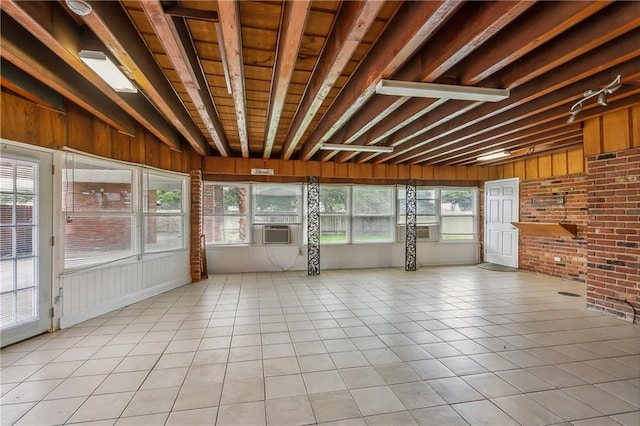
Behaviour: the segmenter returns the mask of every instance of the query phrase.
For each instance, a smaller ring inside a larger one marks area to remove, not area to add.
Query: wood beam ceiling
[[[240,18],[239,13],[239,6],[236,0],[230,1],[218,1],[218,7],[220,18],[220,25],[222,32],[222,44],[224,44],[224,52],[227,64],[239,135],[242,155],[243,158],[249,158],[249,137],[247,127],[247,113],[245,87],[245,77],[242,46],[242,35]]]
[[[130,73],[140,88],[185,138],[198,154],[206,155],[208,151],[208,144],[172,88],[138,33],[132,25],[126,14],[119,4],[115,2],[92,2],[93,12],[81,18],[101,41],[111,53]]]
[[[311,4],[311,0],[302,0],[294,2],[284,2],[283,7],[283,16],[280,27],[280,35],[278,43],[278,51],[272,84],[268,116],[266,125],[265,144],[263,155],[264,160],[270,158],[278,129],[287,94],[293,74],[298,54],[303,38],[304,31]]]
[[[194,64],[195,56],[190,40],[185,40],[186,35],[181,38],[177,31],[176,25],[170,16],[165,15],[161,2],[154,0],[140,2],[143,9],[178,75],[206,128],[216,148],[221,156],[226,157],[230,156],[230,150],[213,105],[208,89],[201,75],[199,62]],[[202,86],[199,81],[203,82]]]
[[[344,2],[336,18],[336,23],[328,40],[314,72],[307,85],[306,90],[295,117],[282,151],[282,158],[286,160],[290,158],[319,108],[355,51],[385,3],[377,0],[370,1],[356,1]]]

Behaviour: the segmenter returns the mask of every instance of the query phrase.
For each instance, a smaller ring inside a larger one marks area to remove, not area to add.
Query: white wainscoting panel
[[[147,255],[141,260],[125,261],[97,268],[63,275],[59,279],[59,284],[62,290],[62,296],[60,322],[60,328],[65,328],[155,295],[190,282],[189,263],[189,251],[180,251],[154,255]]]

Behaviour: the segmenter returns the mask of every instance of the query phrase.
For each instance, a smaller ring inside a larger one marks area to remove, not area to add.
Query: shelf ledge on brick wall
[[[577,225],[573,224],[561,223],[528,222],[512,222],[512,225],[519,229],[523,234],[530,235],[534,235],[554,237],[570,237],[572,238],[577,236]]]

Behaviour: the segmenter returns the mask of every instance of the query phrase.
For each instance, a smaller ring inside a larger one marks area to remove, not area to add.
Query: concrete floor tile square
[[[410,410],[446,404],[446,403],[429,385],[422,381],[414,382],[393,385],[389,386],[392,391],[398,398],[407,410]]]
[[[563,419],[537,402],[527,395],[516,395],[491,399],[492,402],[511,417],[521,424],[525,425],[561,423]]]
[[[222,383],[194,383],[192,384],[183,384],[179,392],[173,407],[174,410],[186,410],[218,406],[220,402],[220,397],[222,389]]]
[[[416,426],[418,425],[411,415],[407,412],[394,412],[396,413],[391,413],[372,416],[366,417],[366,421],[368,426],[387,426],[391,425],[396,426]]]
[[[231,405],[224,405],[219,407],[216,425],[219,426],[248,426],[246,425],[257,426],[266,425],[265,410],[265,406],[264,401]]]
[[[327,371],[321,371],[317,372],[303,373],[303,376],[307,391],[310,395],[311,394],[338,391],[347,389],[340,375],[337,370],[331,370]]]
[[[266,401],[266,409],[267,425],[280,426],[301,426],[315,423],[316,421],[310,401],[305,394],[304,396],[299,396],[276,399],[271,399]]]
[[[307,390],[301,374],[295,374],[293,375],[287,375],[268,377],[265,380],[265,391],[266,399],[272,399],[297,396],[307,394]]]
[[[217,407],[208,407],[210,408],[205,408],[180,411],[172,411],[169,416],[166,422],[166,426],[184,426],[211,425],[215,423],[218,409]]]
[[[351,390],[351,393],[359,408],[365,417],[366,416],[388,413],[405,410],[403,405],[388,386],[381,386],[369,388]]]
[[[309,395],[309,396],[317,422],[328,422],[361,417],[362,415],[357,405],[349,391],[340,391],[336,392],[321,393]]]

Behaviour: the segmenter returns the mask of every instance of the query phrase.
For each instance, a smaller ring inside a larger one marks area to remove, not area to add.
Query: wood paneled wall
[[[635,105],[629,108],[613,111],[598,117],[593,118],[584,122],[584,154],[585,156],[618,151],[640,147],[640,105]]]
[[[201,157],[185,144],[185,149],[180,152],[171,150],[157,138],[140,126],[136,126],[136,135],[131,137],[118,131],[71,102],[67,102],[67,109],[64,113],[43,107],[21,97],[3,90],[0,95],[2,112],[0,122],[0,136],[6,139],[57,150],[61,150],[66,147],[107,158],[147,165],[161,169],[188,173],[191,169],[200,169]]]
[[[228,180],[236,178],[240,179],[261,180],[259,176],[251,176],[251,168],[273,169],[275,174],[265,179],[271,182],[306,179],[307,176],[317,176],[323,179],[356,183],[365,182],[395,182],[410,179],[427,182],[473,182],[496,179],[497,169],[490,167],[464,167],[415,166],[391,164],[369,164],[287,160],[239,159],[241,158],[228,159],[216,157],[205,157],[202,163],[202,170],[207,180],[223,179]]]
[[[578,147],[558,152],[523,159],[497,166],[495,166],[497,175],[502,179],[518,177],[522,180],[528,180],[544,178],[556,176],[563,176],[578,173],[582,173],[586,171],[584,153],[582,147]]]

